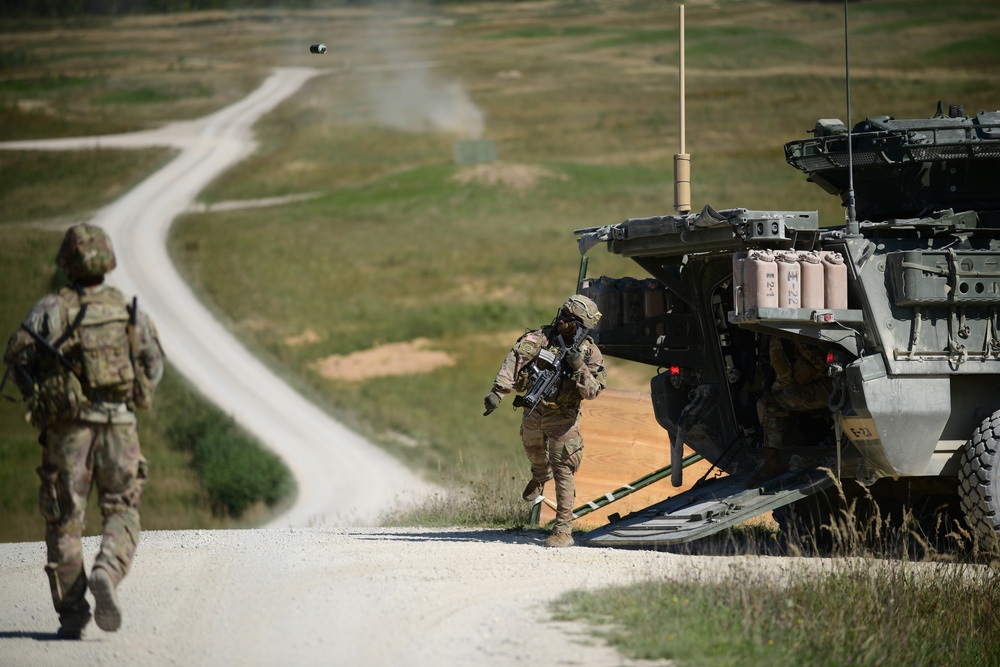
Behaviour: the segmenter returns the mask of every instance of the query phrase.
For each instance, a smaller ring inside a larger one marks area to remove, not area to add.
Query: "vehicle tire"
[[[1000,410],[981,423],[965,446],[958,478],[962,510],[968,523],[986,549],[995,548],[1000,540]]]

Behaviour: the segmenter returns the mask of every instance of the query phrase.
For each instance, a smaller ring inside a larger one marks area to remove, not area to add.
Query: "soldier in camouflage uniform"
[[[555,479],[557,509],[553,533],[543,543],[551,548],[572,546],[572,511],[575,499],[574,475],[582,460],[583,443],[579,428],[581,400],[596,398],[606,385],[607,380],[602,354],[589,335],[576,349],[565,357],[566,373],[555,396],[550,401],[542,401],[529,416],[527,408],[522,419],[521,435],[524,448],[531,465],[532,478],[524,489],[523,498],[532,502],[540,495],[544,485],[550,479]],[[556,338],[561,335],[564,342],[572,341],[578,326],[592,330],[601,316],[595,303],[584,295],[574,295],[565,301],[553,323],[525,334],[517,341],[505,359],[484,402],[488,414],[497,408],[504,394],[527,391],[531,381],[530,367],[543,349],[559,350]]]
[[[164,360],[153,322],[117,290],[103,284],[104,276],[117,264],[109,237],[97,226],[79,224],[67,230],[56,263],[65,270],[70,284],[39,301],[10,340],[3,357],[24,396],[28,420],[39,430],[43,464],[37,469],[41,482],[38,507],[46,522],[47,572],[55,609],[60,617],[59,637],[79,640],[92,616],[86,596],[88,585],[96,600],[94,615],[97,625],[107,632],[119,629],[122,617],[115,590],[129,570],[140,534],[139,505],[147,475],[147,462],[141,453],[134,409],[147,407],[162,376]],[[84,567],[81,541],[89,492],[96,483],[104,528],[101,546],[88,581]]]
[[[826,353],[818,347],[778,337],[771,337],[769,344],[769,357],[771,366],[775,373],[775,379],[769,391],[761,395],[757,407],[764,438],[764,463],[748,483],[752,487],[785,470],[777,451],[784,445],[783,420],[791,412],[809,411],[827,407],[833,384],[826,374]]]

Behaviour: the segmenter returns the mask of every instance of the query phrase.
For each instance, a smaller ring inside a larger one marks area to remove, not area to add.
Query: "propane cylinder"
[[[828,252],[823,255],[824,281],[825,285],[824,292],[824,308],[829,309],[846,309],[848,305],[847,280],[847,269],[843,255],[836,252]]]
[[[801,285],[801,308],[815,309],[824,307],[825,300],[824,291],[824,272],[821,254],[817,251],[804,251],[798,253]]]
[[[776,258],[778,273],[778,305],[782,308],[801,308],[801,280],[798,256],[795,252],[778,253]]]
[[[630,277],[625,277],[616,281],[616,287],[621,294],[622,324],[628,324],[641,321],[643,314],[643,297],[638,280]]]
[[[779,304],[778,291],[778,268],[774,256],[767,250],[756,250],[750,252],[743,265],[744,285],[743,283],[744,305],[747,311],[753,308],[777,308]]]

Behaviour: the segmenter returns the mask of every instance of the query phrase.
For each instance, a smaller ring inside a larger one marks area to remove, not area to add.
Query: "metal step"
[[[693,489],[631,514],[583,535],[578,542],[590,546],[648,546],[681,544],[708,536],[759,515],[815,494],[835,484],[835,477],[826,468],[804,468],[783,474],[751,489],[746,486],[753,473],[718,478],[706,482]]]

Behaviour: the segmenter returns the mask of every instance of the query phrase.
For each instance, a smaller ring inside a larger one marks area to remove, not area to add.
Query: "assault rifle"
[[[529,368],[529,373],[532,377],[532,383],[529,389],[519,400],[519,404],[529,410],[524,417],[530,416],[539,404],[554,397],[558,391],[560,383],[563,377],[570,377],[571,373],[564,366],[564,360],[568,354],[577,350],[579,346],[586,338],[590,330],[577,323],[576,332],[570,345],[565,345],[562,335],[558,335],[555,342],[559,345],[559,351],[555,352],[543,348]]]
[[[17,399],[4,393],[4,389],[8,380],[11,370],[11,366],[7,365],[2,381],[0,381],[0,397],[8,401],[16,403]]]
[[[25,387],[30,387],[33,381],[27,370],[17,363],[13,363],[7,366],[0,385],[0,396],[9,401],[16,403],[16,399],[3,393],[11,371],[14,371],[16,383],[23,393]],[[71,362],[45,338],[22,322],[21,326],[43,350],[51,354],[69,371],[73,372],[74,368]]]
[[[59,363],[71,372],[76,372],[73,364],[51,343],[43,336],[26,325],[22,323],[21,328],[25,330],[33,339],[38,344],[46,351],[55,357]]]

